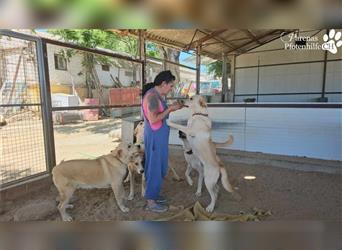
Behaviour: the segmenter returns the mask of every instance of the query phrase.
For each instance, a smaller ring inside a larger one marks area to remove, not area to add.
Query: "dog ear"
[[[199,101],[199,105],[204,108],[208,107],[207,106],[207,104],[204,98],[202,96]]]
[[[116,153],[118,155],[116,156],[120,158],[121,157],[122,157],[123,150],[122,149],[118,149]]]

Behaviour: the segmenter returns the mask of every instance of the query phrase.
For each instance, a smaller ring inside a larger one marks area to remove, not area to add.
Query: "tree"
[[[176,50],[171,48],[161,47],[161,51],[164,57],[164,59],[174,62],[179,63],[180,51]],[[168,70],[169,68],[174,73],[177,80],[180,81],[180,70],[178,65],[173,64],[169,64],[168,66]],[[181,87],[180,89],[179,86],[177,88],[173,88],[171,95],[176,96],[178,95],[181,90]]]
[[[222,76],[222,61],[216,61],[211,63],[207,65],[208,69],[208,73],[210,74],[213,74],[215,78],[221,78]],[[228,61],[227,64],[227,75],[230,75],[230,65]]]
[[[103,48],[112,50],[125,52],[133,56],[137,56],[138,51],[137,40],[130,36],[120,37],[119,35],[109,31],[94,29],[54,29],[52,30],[48,30],[49,33],[59,36],[65,41],[71,42],[87,48]],[[92,89],[101,88],[95,68],[96,63],[116,66],[120,67],[117,62],[117,61],[105,56],[92,54],[92,53],[80,51],[72,49],[60,50],[60,53],[70,62],[70,58],[76,54],[82,54],[82,70],[81,74],[85,75],[85,81],[88,92],[88,97],[92,97]],[[133,75],[133,81],[136,81],[136,75],[137,67],[132,61]]]
[[[138,55],[138,39],[131,36],[124,36],[108,31],[97,29],[55,29],[47,31],[50,33],[56,35],[62,38],[63,40],[77,44],[83,47],[94,48],[103,48],[127,53],[136,58]],[[88,91],[88,97],[92,97],[92,89],[100,86],[95,68],[96,63],[111,65],[119,67],[122,66],[117,64],[117,61],[105,56],[95,55],[91,53],[79,51],[71,49],[67,49],[60,52],[68,60],[77,53],[83,56],[82,62],[83,70],[82,74],[85,74],[85,80]],[[180,52],[173,49],[158,46],[153,43],[147,43],[147,50],[146,52],[147,56],[160,58],[163,54],[166,59],[179,63],[179,58]],[[138,65],[133,62],[129,62],[133,71],[133,82],[136,83],[136,75],[138,71]],[[178,79],[179,79],[179,67],[172,66]]]

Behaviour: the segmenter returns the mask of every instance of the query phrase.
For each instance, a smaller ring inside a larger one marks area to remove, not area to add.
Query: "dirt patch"
[[[225,162],[230,180],[242,197],[242,201],[237,201],[220,186],[220,191],[215,212],[220,213],[238,214],[251,211],[255,208],[266,210],[271,210],[272,214],[264,219],[269,220],[318,220],[341,221],[341,198],[342,182],[341,175],[313,172],[305,172],[263,165],[257,165]],[[121,212],[117,206],[111,189],[79,190],[75,192],[73,199],[74,208],[69,210],[70,213],[76,221],[104,221],[127,220],[152,220],[177,214],[180,210],[174,209],[162,215],[144,211],[145,200],[140,197],[140,178],[137,177],[135,189],[135,200],[125,202],[131,211],[127,213]],[[178,182],[174,181],[171,172],[165,180],[162,193],[173,207],[191,207],[199,200],[203,207],[208,205],[210,198],[204,185],[201,198],[195,196],[197,180],[197,175],[193,173],[194,186],[189,186],[184,179]],[[22,199],[17,200],[1,210],[0,221],[12,221],[17,210],[21,207],[36,204],[41,201],[54,202],[57,195],[56,189],[53,185],[50,190],[43,190]],[[180,148],[171,148],[170,153],[170,165],[174,166],[180,176],[184,176],[186,164]],[[33,219],[38,220],[61,221],[59,212],[53,210],[52,214],[44,212],[44,217]],[[248,175],[257,177],[253,180],[247,180],[243,178]],[[125,183],[126,193],[130,187]]]

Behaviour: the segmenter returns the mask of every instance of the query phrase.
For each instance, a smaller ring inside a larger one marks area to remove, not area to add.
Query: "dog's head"
[[[204,97],[199,95],[195,95],[191,97],[185,102],[185,105],[189,107],[193,114],[194,113],[207,113],[207,103]]]
[[[130,157],[129,158],[127,165],[129,169],[130,172],[134,172],[134,171],[140,174],[143,174],[144,172],[144,167],[143,156],[140,154],[135,154]]]
[[[185,133],[181,131],[179,131],[178,134],[179,134],[179,138],[182,139],[187,139],[187,137]]]
[[[144,152],[139,144],[134,144],[121,142],[116,149],[112,150],[111,152],[114,156],[118,158],[122,161],[127,164],[131,156],[135,155],[139,155],[142,156]]]
[[[144,140],[144,121],[140,121],[136,127],[134,131],[134,135],[136,139],[136,143],[141,144]]]

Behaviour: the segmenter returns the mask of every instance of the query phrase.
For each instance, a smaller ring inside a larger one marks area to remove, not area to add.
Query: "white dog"
[[[195,194],[197,196],[201,196],[203,180],[204,178],[203,170],[203,166],[201,162],[198,157],[194,154],[188,140],[187,139],[186,134],[181,131],[179,131],[179,138],[182,140],[183,144],[184,156],[187,163],[187,167],[185,173],[186,180],[189,185],[192,186],[193,182],[190,176],[190,174],[193,169],[197,171],[198,173],[198,177],[197,190]]]
[[[200,160],[193,152],[189,142],[187,139],[186,134],[181,131],[179,131],[179,137],[182,141],[183,142],[183,146],[184,156],[187,163],[187,168],[185,172],[186,181],[187,181],[190,186],[192,186],[193,182],[190,176],[190,174],[193,169],[197,171],[199,176],[198,177],[198,183],[197,187],[196,196],[201,196],[201,193],[204,176],[203,171],[203,166]],[[213,142],[216,148],[221,147],[225,147],[231,145],[233,142],[233,138],[231,135],[230,137],[226,142],[222,143]]]
[[[59,193],[60,198],[58,208],[64,222],[65,221],[71,221],[72,217],[66,212],[66,208],[72,208],[73,206],[68,203],[74,192],[77,188],[105,188],[111,186],[119,208],[124,212],[128,212],[130,209],[123,205],[124,193],[124,189],[122,183],[126,175],[128,170],[132,171],[134,170],[141,174],[144,172],[142,161],[142,154],[139,146],[121,143],[117,149],[113,150],[110,154],[101,156],[96,159],[82,159],[63,161],[52,169],[53,181]]]
[[[194,154],[198,157],[203,165],[204,171],[204,181],[212,200],[205,210],[211,213],[214,209],[218,193],[217,182],[221,174],[221,181],[224,188],[229,192],[233,193],[234,191],[228,179],[228,175],[224,165],[216,154],[216,147],[211,138],[211,131],[212,123],[208,115],[207,105],[205,100],[202,96],[196,95],[185,102],[185,105],[189,107],[191,111],[191,116],[188,121],[187,126],[176,124],[168,120],[167,122],[169,126],[181,131],[185,133],[192,149]]]

